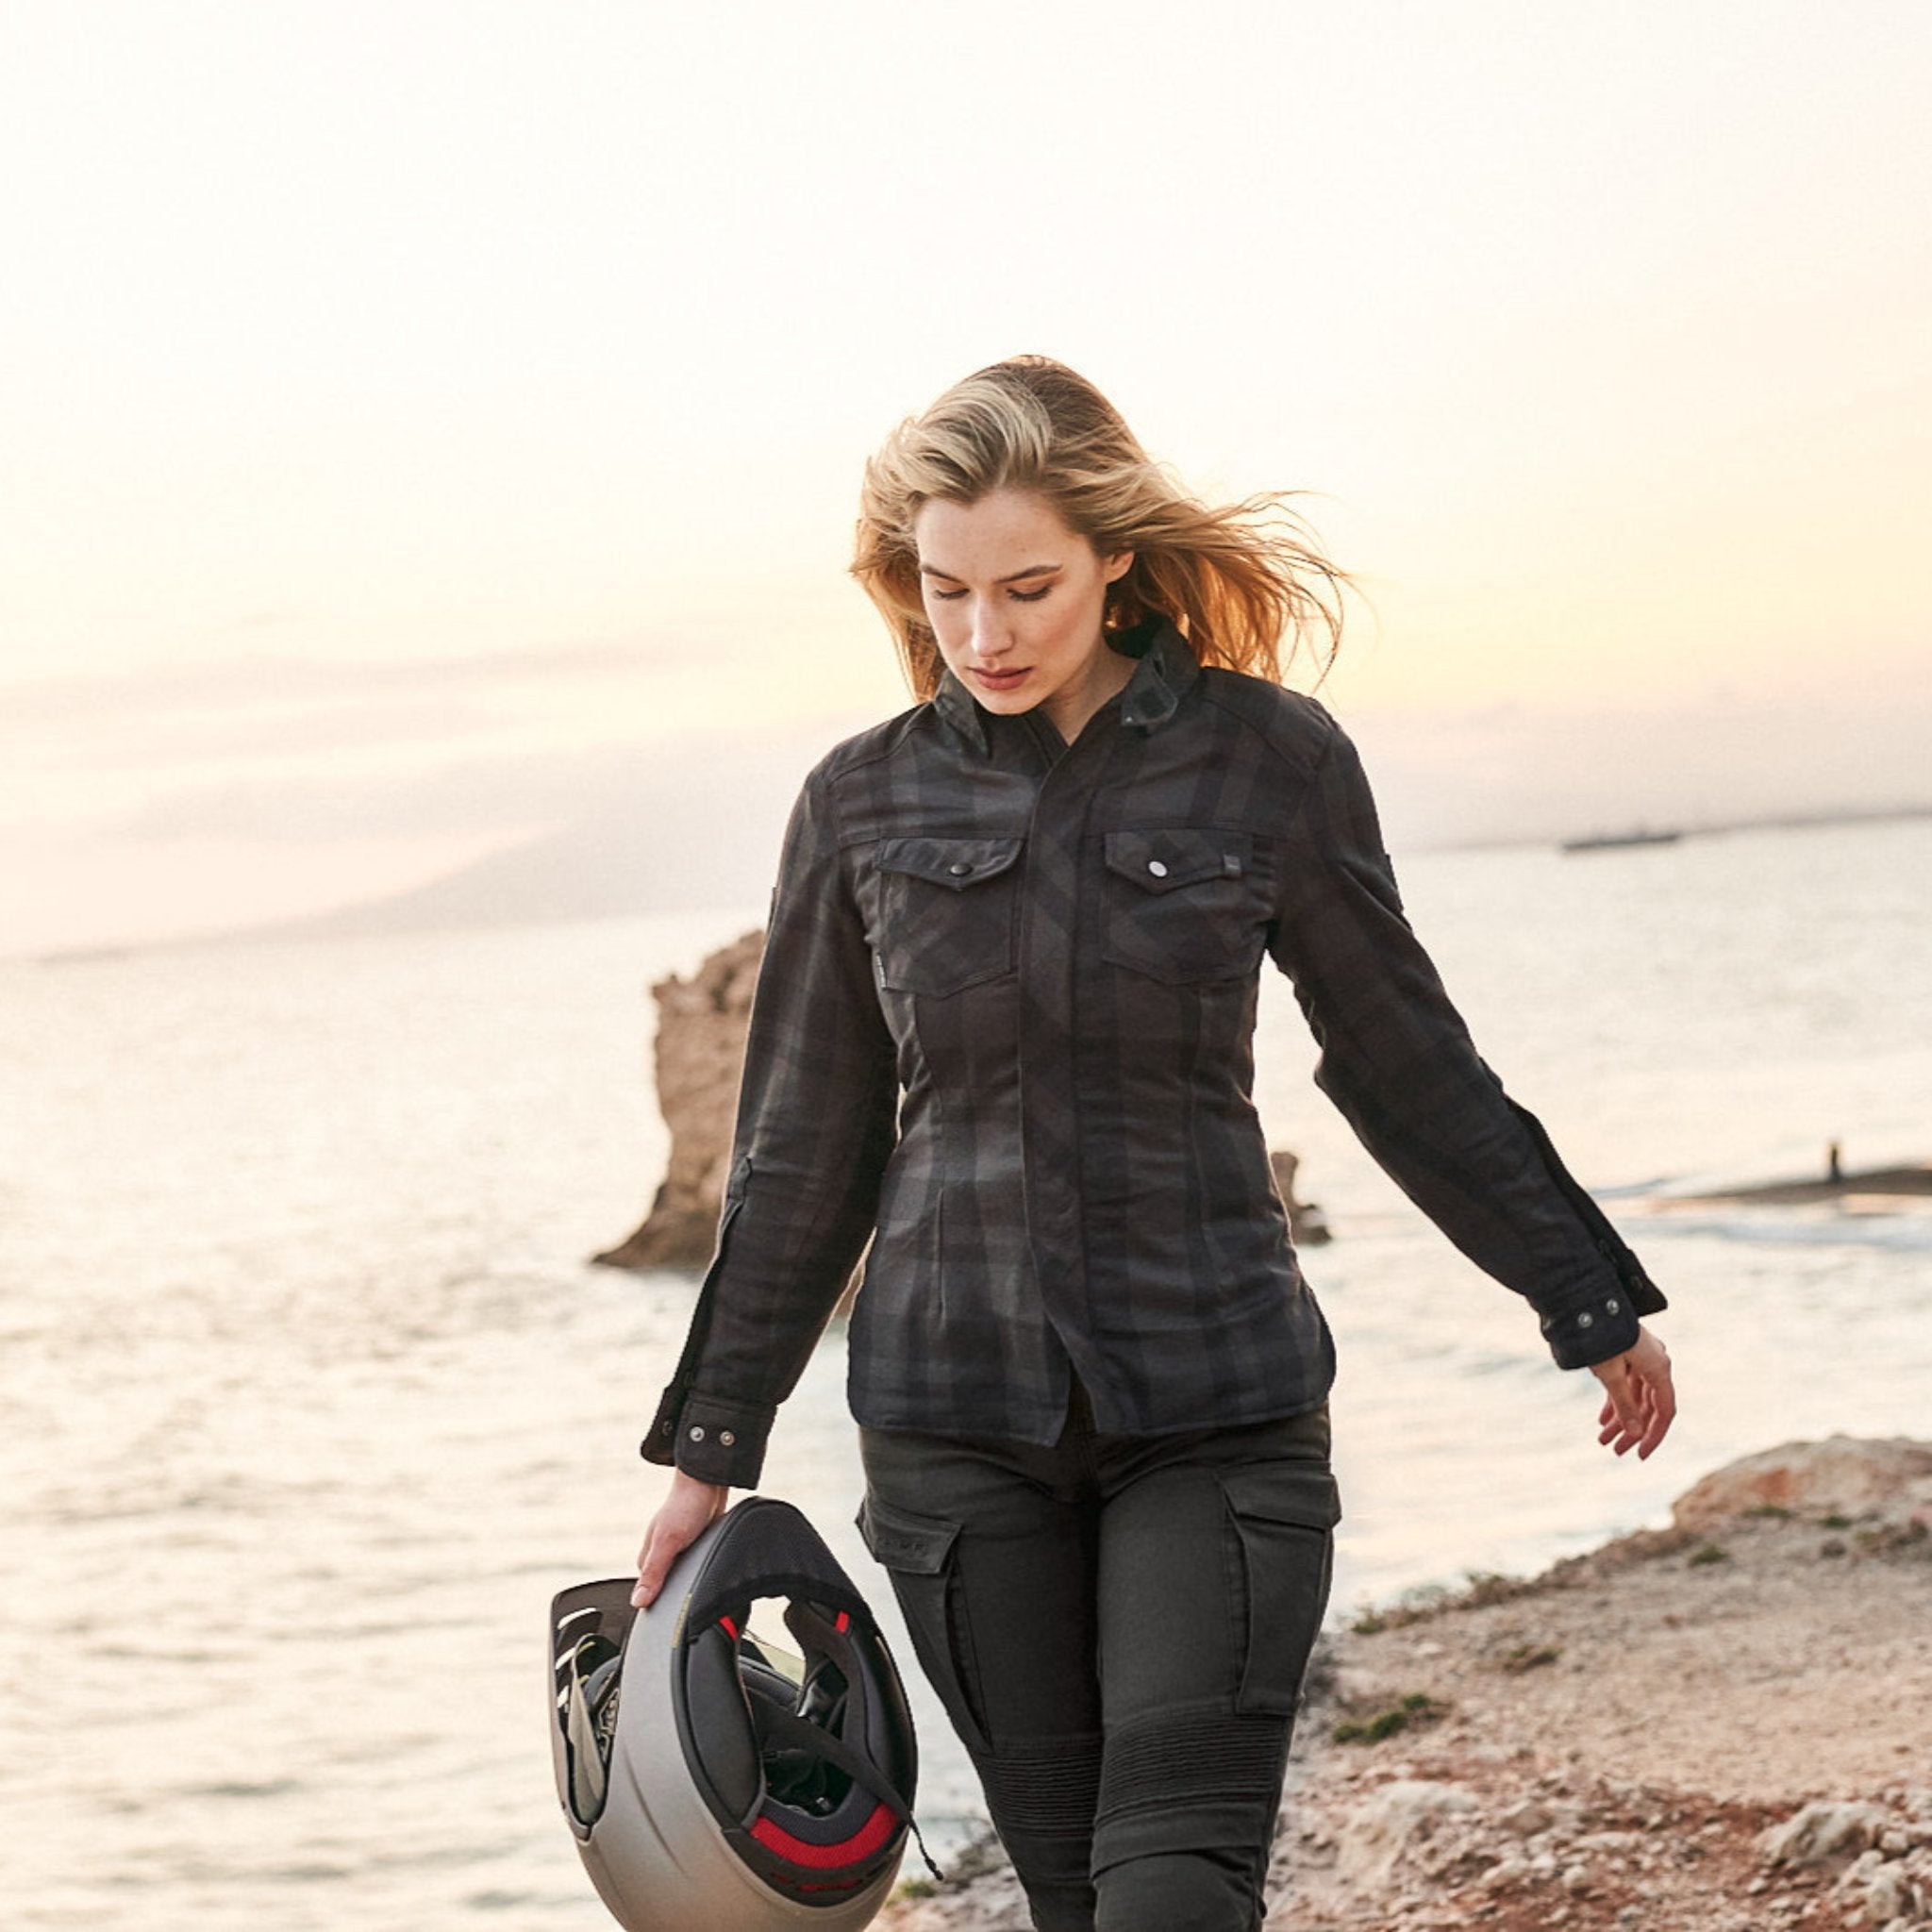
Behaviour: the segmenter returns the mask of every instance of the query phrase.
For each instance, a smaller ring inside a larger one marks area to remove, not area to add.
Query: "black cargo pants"
[[[1254,1932],[1263,1917],[1261,1895],[1300,1682],[1326,1605],[1337,1504],[1326,1407],[1288,1419],[1210,1432],[1147,1438],[1099,1435],[1079,1386],[1056,1446],[868,1430],[861,1433],[868,1491],[858,1523],[871,1552],[889,1570],[919,1657],[980,1774],[991,1818],[1024,1886],[1038,1932]]]

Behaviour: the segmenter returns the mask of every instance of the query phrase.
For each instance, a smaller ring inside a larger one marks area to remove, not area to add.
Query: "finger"
[[[639,1580],[630,1597],[633,1607],[648,1608],[661,1591],[665,1577],[677,1552],[674,1539],[654,1528],[641,1556]]]
[[[1620,1364],[1620,1372],[1607,1386],[1618,1433],[1634,1441],[1642,1434],[1643,1417],[1641,1395],[1641,1384],[1630,1372],[1627,1364]]]
[[[1675,1402],[1674,1386],[1666,1367],[1664,1374],[1649,1386],[1649,1410],[1645,1431],[1638,1446],[1639,1459],[1646,1459],[1662,1441],[1670,1429],[1675,1414]]]
[[[1597,1416],[1599,1442],[1607,1446],[1622,1431],[1623,1425],[1620,1418],[1611,1380],[1600,1374],[1600,1380],[1604,1392],[1604,1398]]]
[[[1606,1396],[1598,1414],[1599,1441],[1607,1443],[1625,1430],[1625,1420],[1616,1398],[1609,1392],[1609,1385],[1606,1384]]]
[[[1662,1436],[1657,1426],[1657,1393],[1652,1378],[1631,1363],[1625,1362],[1618,1378],[1609,1386],[1614,1421],[1607,1421],[1599,1440],[1620,1457],[1638,1447],[1641,1455],[1649,1453],[1641,1446],[1648,1441],[1653,1448]]]
[[[1635,1446],[1641,1460],[1656,1446],[1668,1424],[1667,1416],[1660,1420],[1656,1388],[1648,1377],[1637,1376],[1633,1380],[1628,1409],[1620,1420],[1613,1445],[1617,1455],[1623,1456]]]

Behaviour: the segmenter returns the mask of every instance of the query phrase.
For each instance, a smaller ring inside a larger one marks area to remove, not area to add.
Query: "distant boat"
[[[1678,841],[1683,835],[1680,829],[1652,830],[1641,827],[1630,831],[1596,835],[1561,841],[1560,849],[1567,854],[1623,848],[1671,844]]]

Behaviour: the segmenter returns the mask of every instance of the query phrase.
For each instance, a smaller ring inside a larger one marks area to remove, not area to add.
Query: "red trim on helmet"
[[[728,1635],[735,1643],[740,1640],[740,1629],[729,1616],[721,1616],[718,1620],[719,1624]]]
[[[843,1634],[849,1630],[850,1621],[849,1614],[841,1610],[838,1614],[836,1619],[835,1627],[838,1632]]]
[[[751,1836],[768,1850],[794,1864],[821,1870],[841,1866],[872,1856],[891,1841],[898,1821],[890,1807],[881,1802],[863,1824],[849,1839],[832,1845],[814,1845],[794,1837],[762,1815],[750,1827]]]

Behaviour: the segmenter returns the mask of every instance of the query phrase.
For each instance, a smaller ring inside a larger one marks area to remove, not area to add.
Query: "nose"
[[[971,649],[974,659],[989,665],[1010,647],[1011,639],[992,600],[977,600],[974,613],[971,636]]]

